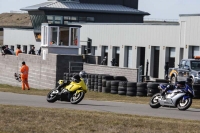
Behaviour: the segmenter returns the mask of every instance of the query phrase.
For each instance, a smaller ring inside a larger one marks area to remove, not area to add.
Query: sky
[[[146,16],[145,17],[145,18],[160,19],[179,19],[179,14],[195,14],[199,13],[200,15],[200,7],[199,9],[200,4],[200,0],[139,0],[139,10],[147,12],[151,14],[152,15]],[[20,11],[20,8],[37,4],[48,1],[46,0],[0,0],[0,13],[14,11]]]

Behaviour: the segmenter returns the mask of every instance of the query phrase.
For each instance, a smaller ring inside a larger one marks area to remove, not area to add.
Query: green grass
[[[145,116],[129,115],[110,113],[95,112],[87,111],[83,111],[64,109],[40,108],[22,106],[0,105],[0,132],[3,133],[159,133],[157,132],[165,133],[200,133],[200,121],[183,120],[164,118],[149,117]]]

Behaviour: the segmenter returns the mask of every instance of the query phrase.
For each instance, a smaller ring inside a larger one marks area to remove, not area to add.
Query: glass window
[[[64,16],[64,20],[70,20],[70,16]]]
[[[186,61],[183,60],[180,65],[180,68],[184,68]]]
[[[78,20],[78,17],[74,16],[71,16],[71,19],[69,20],[76,21]]]
[[[200,61],[192,61],[191,64],[191,69],[198,71],[200,71]]]
[[[49,16],[48,14],[47,19],[48,20],[52,20],[53,22],[53,16]]]
[[[74,46],[78,46],[78,28],[71,28],[71,39],[70,37],[71,41],[71,45]]]
[[[185,65],[190,67],[190,61],[187,61]]]
[[[87,21],[87,17],[79,17],[79,21]]]
[[[87,21],[93,22],[94,21],[94,17],[87,17]]]

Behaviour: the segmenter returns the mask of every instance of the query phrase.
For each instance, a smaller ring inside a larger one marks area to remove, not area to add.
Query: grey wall
[[[100,65],[84,64],[83,66],[83,70],[87,72],[87,73],[98,74],[108,74],[114,76],[124,76],[129,80],[127,81],[137,82],[137,75],[138,69],[130,69],[126,68],[112,67]]]
[[[56,86],[57,82],[59,79],[63,79],[63,73],[67,71],[68,69],[68,62],[71,61],[81,61],[82,57],[80,56],[66,55],[48,54],[46,58],[46,60],[42,60],[41,56],[34,55],[20,54],[19,55],[18,57],[12,55],[0,56],[0,84],[8,84],[14,86],[21,86],[21,83],[14,79],[14,73],[19,73],[19,72],[22,60],[23,62],[24,60],[29,67],[29,84],[31,88],[44,89],[52,89]]]

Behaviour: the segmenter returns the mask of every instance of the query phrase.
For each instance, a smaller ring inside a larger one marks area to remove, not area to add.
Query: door
[[[160,51],[159,48],[156,47],[154,53],[154,67],[153,76],[154,78],[158,78],[159,70],[159,55]]]

